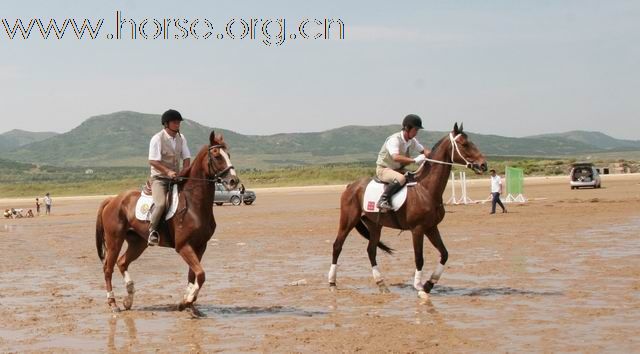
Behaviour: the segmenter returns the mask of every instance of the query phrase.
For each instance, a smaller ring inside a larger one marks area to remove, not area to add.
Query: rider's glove
[[[426,160],[426,156],[423,154],[421,154],[417,156],[414,160],[414,161],[416,164],[420,164]]]

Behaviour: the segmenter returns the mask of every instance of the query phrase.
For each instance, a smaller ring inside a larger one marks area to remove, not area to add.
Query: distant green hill
[[[556,139],[564,139],[572,141],[579,142],[605,150],[636,150],[640,149],[640,141],[616,139],[600,132],[584,131],[570,131],[570,132],[532,136],[529,138]]]
[[[40,141],[45,140],[51,137],[58,135],[58,133],[52,132],[30,132],[17,129],[16,129],[0,134],[0,149],[3,151],[12,150],[17,148],[31,143]]]
[[[124,111],[90,118],[69,132],[53,136],[48,139],[21,146],[4,154],[4,158],[24,162],[61,166],[146,166],[149,138],[161,129],[159,115]],[[347,126],[322,132],[279,134],[265,136],[245,135],[224,129],[212,128],[223,134],[230,145],[234,166],[243,169],[261,169],[288,166],[366,161],[372,162],[385,138],[400,129],[398,125],[380,126]],[[617,140],[601,133],[572,132],[534,137],[516,138],[469,133],[471,140],[487,155],[516,156],[563,156],[634,149],[640,150],[640,142]],[[187,119],[181,128],[188,140],[193,155],[202,145],[207,143],[211,128]],[[447,132],[421,131],[418,138],[424,145],[431,146]]]

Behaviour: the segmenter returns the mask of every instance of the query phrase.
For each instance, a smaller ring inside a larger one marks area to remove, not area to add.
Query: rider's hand
[[[426,157],[424,154],[421,154],[417,156],[414,160],[415,163],[418,164],[419,164],[425,161]]]
[[[169,178],[174,179],[177,177],[177,173],[174,171],[169,171],[169,173],[167,175]]]

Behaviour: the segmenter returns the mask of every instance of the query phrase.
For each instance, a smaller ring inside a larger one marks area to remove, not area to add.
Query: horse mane
[[[430,172],[433,165],[432,163],[427,163],[429,162],[425,161],[422,166],[420,171],[416,176],[416,180],[420,180],[427,176]],[[432,159],[435,154],[442,144],[449,136],[450,135],[445,135],[445,136],[436,142],[433,146],[428,156],[428,158]],[[466,139],[467,136],[466,133],[463,132],[459,134],[463,135]]]
[[[449,137],[449,135],[445,135],[445,136],[435,143],[432,148],[429,154],[429,158],[431,158],[440,146],[445,140],[445,139]],[[459,134],[463,136],[466,138],[468,137],[466,133],[463,132]]]
[[[179,172],[178,177],[188,177],[190,174],[193,167],[196,163],[196,161],[198,161],[203,158],[201,157],[206,154],[208,149],[208,145],[203,145],[202,147],[195,157],[192,162],[188,167],[184,169]]]

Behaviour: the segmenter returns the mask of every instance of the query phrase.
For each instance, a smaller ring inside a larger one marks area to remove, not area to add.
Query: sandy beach
[[[95,250],[95,213],[102,196],[55,198],[52,216],[0,220],[0,352],[118,352],[141,351],[175,352],[254,351],[285,352],[525,352],[637,352],[640,347],[640,234],[640,175],[603,175],[603,189],[570,190],[567,177],[530,178],[525,181],[526,204],[507,204],[510,213],[489,215],[490,204],[449,205],[440,230],[450,255],[444,274],[428,300],[418,299],[411,285],[414,267],[410,233],[384,229],[383,240],[398,251],[392,256],[378,254],[379,265],[390,286],[391,294],[380,294],[372,279],[364,240],[354,232],[346,241],[339,265],[337,292],[329,292],[326,279],[338,219],[339,197],[345,185],[331,186],[256,189],[257,201],[252,205],[212,207],[219,226],[203,258],[207,279],[196,304],[206,317],[194,320],[188,313],[175,311],[186,284],[187,266],[172,249],[150,248],[129,268],[137,289],[133,310],[112,314],[106,304],[102,267]],[[469,180],[468,196],[480,201],[488,196],[488,180]],[[32,207],[29,199],[0,199],[0,208]],[[426,272],[437,265],[437,251],[425,243]],[[119,273],[113,276],[116,295],[120,302],[125,290]]]

